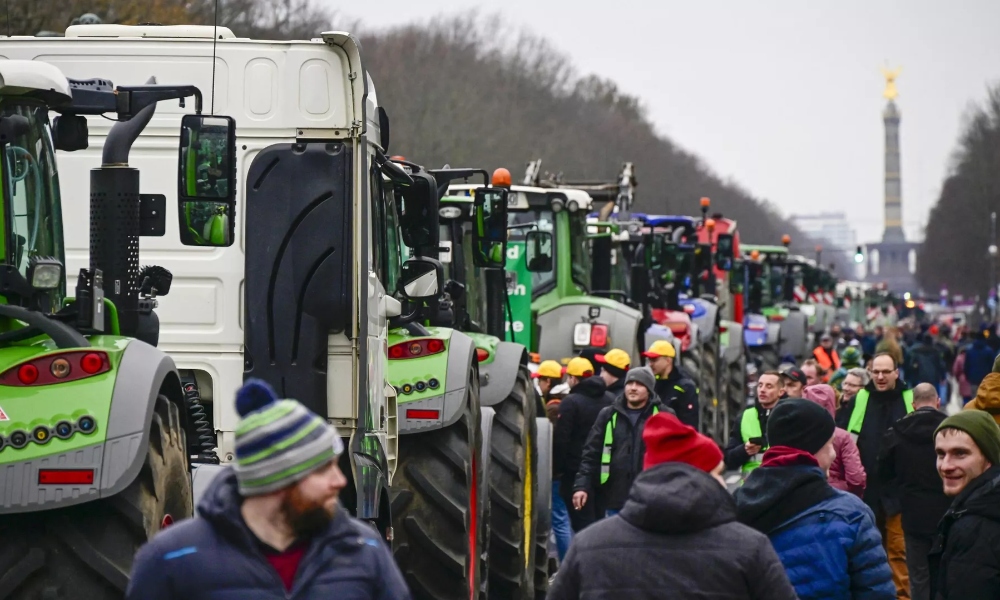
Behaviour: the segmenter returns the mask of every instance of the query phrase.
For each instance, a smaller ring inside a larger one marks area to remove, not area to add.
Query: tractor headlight
[[[578,211],[580,207],[579,202],[575,200],[570,200],[567,204],[567,208],[569,212],[574,213]]]
[[[37,290],[51,290],[59,287],[63,279],[63,266],[58,259],[51,257],[33,257],[29,264],[27,278],[33,288]]]
[[[562,211],[565,206],[564,201],[560,198],[553,198],[551,201],[551,208],[554,214]]]

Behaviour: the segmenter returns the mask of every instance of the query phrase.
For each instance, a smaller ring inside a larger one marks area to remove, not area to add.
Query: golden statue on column
[[[894,82],[901,72],[901,67],[893,70],[886,68],[882,68],[881,71],[886,81],[886,86],[884,90],[883,95],[887,100],[892,101],[898,96],[898,91]]]

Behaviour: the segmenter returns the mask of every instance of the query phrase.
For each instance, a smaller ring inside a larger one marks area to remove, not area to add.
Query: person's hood
[[[244,522],[241,512],[243,500],[238,491],[238,486],[235,472],[232,467],[227,467],[214,478],[207,488],[197,506],[197,515],[209,521],[218,532],[232,542],[251,549],[256,543],[256,538]],[[338,504],[337,509],[331,522],[325,531],[318,536],[328,542],[338,541],[348,537],[356,537],[357,532],[351,525],[350,518],[343,506]]]
[[[947,418],[946,414],[938,410],[924,408],[918,409],[902,418],[894,424],[893,428],[899,436],[911,443],[933,445],[934,432],[943,420]]]
[[[985,376],[980,384],[975,397],[976,407],[981,410],[996,409],[1000,409],[1000,373],[992,372]]]
[[[949,512],[955,511],[957,513],[963,511],[968,514],[972,514],[988,518],[995,521],[1000,522],[1000,465],[992,467],[970,483],[955,499]]]
[[[836,494],[835,490],[829,486],[825,475],[811,455],[795,449],[780,447],[771,447],[765,454],[768,464],[752,471],[743,484],[735,493],[739,521],[764,533],[768,533],[803,511]]]
[[[821,406],[828,411],[831,416],[835,416],[836,408],[836,399],[835,392],[832,387],[826,384],[816,384],[804,388],[803,393],[805,398]]]
[[[629,492],[629,496],[620,512],[621,517],[631,524],[641,529],[661,533],[681,534],[699,531],[736,520],[736,505],[732,497],[718,481],[704,471],[683,463],[667,462],[644,470],[637,476]]]
[[[575,386],[571,389],[571,393],[583,395],[592,398],[601,398],[607,390],[607,386],[604,381],[600,376],[593,376],[582,380]]]

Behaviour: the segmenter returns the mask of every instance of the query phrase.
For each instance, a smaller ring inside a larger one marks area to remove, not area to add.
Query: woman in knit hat
[[[174,525],[161,532],[137,553],[126,598],[130,600],[170,600],[239,598],[243,600],[350,598],[405,599],[411,597],[387,546],[370,527],[351,517],[338,503],[338,495],[347,482],[337,463],[344,446],[336,428],[295,400],[279,400],[268,384],[250,379],[237,394],[236,408],[242,419],[236,430],[234,463],[216,476],[198,504],[198,517]]]
[[[662,412],[649,419],[642,433],[645,446],[644,469],[634,481],[625,505],[618,514],[590,526],[577,534],[547,596],[551,600],[587,598],[610,599],[710,598],[789,600],[796,596],[766,536],[736,522],[736,507],[722,480],[723,454],[714,442],[678,420],[675,415]]]

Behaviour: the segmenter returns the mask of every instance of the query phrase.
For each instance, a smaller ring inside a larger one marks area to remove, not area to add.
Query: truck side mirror
[[[727,233],[721,233],[717,235],[716,250],[714,258],[715,266],[722,271],[729,271],[733,269],[734,239],[734,235]]]
[[[492,187],[490,188],[480,188],[475,191],[473,228],[474,262],[477,267],[502,268],[505,263],[507,234],[507,203],[508,189]]]
[[[397,195],[402,201],[396,204],[402,237],[405,245],[412,249],[436,248],[440,242],[437,184],[434,178],[426,172],[411,172],[412,184],[395,186]]]
[[[180,139],[178,185],[178,205],[180,236],[183,245],[217,247],[226,247],[233,243],[235,234],[236,180],[236,143],[235,121],[229,116],[186,115],[182,118]]]
[[[425,257],[411,258],[403,263],[397,289],[406,299],[415,301],[431,299],[437,297],[442,289],[443,273],[443,267],[439,261]]]
[[[531,272],[544,273],[551,272],[553,267],[552,236],[551,232],[546,232],[533,230],[526,233],[525,240],[525,257],[527,270]]]

